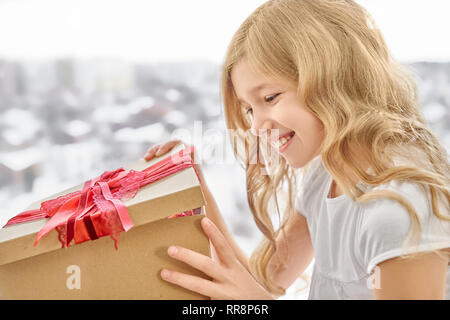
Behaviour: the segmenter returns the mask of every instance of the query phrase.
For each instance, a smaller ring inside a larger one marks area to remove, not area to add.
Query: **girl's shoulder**
[[[401,180],[395,179],[382,184],[368,188],[365,192],[374,191],[388,191],[389,193],[401,196],[403,200],[407,201],[412,205],[419,215],[421,219],[425,219],[429,217],[430,212],[432,208],[431,196],[429,189],[426,185],[416,181],[405,179]],[[395,167],[402,166],[407,166],[418,167],[426,169],[430,169],[430,165],[422,151],[414,147],[411,147],[407,149],[403,149],[397,153],[393,161]],[[368,205],[368,211],[381,211],[387,214],[394,211],[397,206],[404,208],[397,200],[389,197],[381,199],[377,199],[372,205]],[[441,207],[441,211],[445,208]],[[395,210],[396,212],[400,210]]]
[[[394,199],[384,197],[360,205],[361,211],[359,223],[357,241],[364,265],[369,274],[374,266],[382,261],[399,256],[405,253],[403,245],[411,246],[413,242],[405,243],[409,238],[414,217],[401,203]],[[419,251],[433,249],[438,249],[450,247],[450,222],[439,218],[433,213],[429,192],[420,184],[409,181],[393,180],[387,183],[375,187],[371,190],[386,190],[401,196],[415,212],[420,223],[420,247],[412,249]],[[442,204],[438,207],[441,214],[448,215],[448,210]]]
[[[380,192],[385,191],[388,196],[382,197],[363,204],[364,213],[368,220],[373,217],[373,219],[386,218],[385,220],[399,219],[401,217],[405,218],[403,213],[407,211],[401,203],[395,198],[401,197],[401,200],[405,200],[409,202],[419,215],[422,220],[425,219],[430,208],[430,201],[427,190],[421,185],[412,181],[402,180],[392,180],[390,181],[371,188],[366,193],[374,191]]]
[[[379,239],[380,242],[391,241],[395,239],[404,239],[408,233],[413,222],[412,219],[419,220],[423,234],[422,239],[427,242],[450,242],[450,222],[438,218],[433,211],[431,195],[427,187],[419,183],[406,180],[393,180],[370,189],[372,191],[387,191],[394,195],[394,198],[384,197],[360,205],[362,216],[360,231],[362,243],[370,239]],[[448,209],[442,201],[438,205],[438,210],[440,214],[449,215]],[[406,207],[395,198],[396,196],[400,196],[401,200],[405,201]],[[408,211],[408,207],[413,209],[417,215],[417,218]]]
[[[405,179],[401,180],[393,180],[370,188],[365,192],[376,191],[386,191],[392,197],[384,197],[365,203],[361,204],[361,216],[358,242],[368,274],[376,264],[387,259],[396,257],[405,253],[403,246],[408,238],[414,220],[420,223],[420,250],[438,249],[450,247],[450,222],[437,217],[433,210],[431,194],[427,185],[411,180]],[[400,166],[404,165],[425,168],[430,168],[425,155],[419,149],[412,148],[402,151],[394,160],[394,166]],[[445,215],[449,214],[448,204],[442,201],[437,206],[439,213]],[[404,201],[405,206],[395,198],[399,196]],[[411,213],[408,209],[413,209],[416,214]]]

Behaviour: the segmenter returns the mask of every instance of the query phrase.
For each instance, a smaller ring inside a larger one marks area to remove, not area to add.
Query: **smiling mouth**
[[[293,131],[279,138],[278,143],[278,148],[282,148],[285,145],[295,136],[295,132]]]

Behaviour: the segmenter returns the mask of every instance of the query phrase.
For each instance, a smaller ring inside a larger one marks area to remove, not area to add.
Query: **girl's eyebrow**
[[[257,92],[265,88],[266,87],[270,86],[271,85],[267,83],[263,83],[249,90],[249,93]]]

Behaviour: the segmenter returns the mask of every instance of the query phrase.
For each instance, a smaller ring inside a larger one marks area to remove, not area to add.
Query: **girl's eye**
[[[266,102],[270,103],[274,101],[276,97],[277,97],[281,94],[277,94],[275,95],[266,97],[265,100]]]
[[[266,97],[264,98],[265,102],[270,103],[271,103],[281,94],[274,94],[276,95]],[[253,110],[250,106],[249,108],[245,109],[245,113],[248,115],[253,115]]]

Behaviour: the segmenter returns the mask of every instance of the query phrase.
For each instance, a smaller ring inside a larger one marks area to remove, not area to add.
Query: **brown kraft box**
[[[167,250],[170,245],[180,245],[210,257],[210,244],[199,223],[204,214],[172,218],[167,218],[172,215],[199,208],[203,211],[205,202],[198,178],[193,168],[189,167],[141,188],[134,198],[123,201],[134,224],[132,228],[126,232],[121,232],[117,251],[109,235],[61,249],[57,231],[53,230],[42,238],[37,245],[33,246],[37,233],[45,224],[48,219],[44,219],[7,226],[0,230],[0,299],[208,299],[206,297],[162,280],[159,273],[163,267],[208,279],[205,274],[168,256]],[[82,189],[82,184],[31,204],[28,209],[39,208],[42,201]],[[161,157],[148,162],[141,160],[123,169],[142,170],[159,161]],[[177,152],[182,148],[176,147],[170,154]]]

